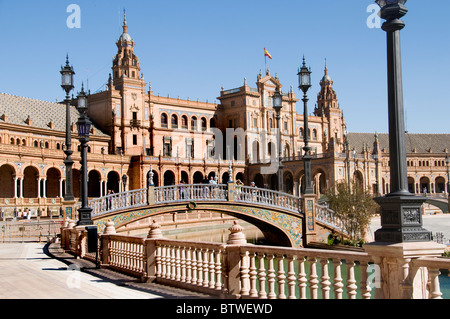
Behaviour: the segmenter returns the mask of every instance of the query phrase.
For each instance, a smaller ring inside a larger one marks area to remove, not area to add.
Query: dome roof
[[[120,36],[119,41],[124,42],[131,42],[133,41],[130,35],[126,32],[125,32]]]

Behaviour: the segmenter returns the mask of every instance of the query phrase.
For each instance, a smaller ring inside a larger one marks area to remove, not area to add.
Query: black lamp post
[[[304,103],[304,135],[303,133],[305,145],[303,149],[305,153],[303,157],[305,174],[305,185],[304,194],[308,195],[315,193],[312,187],[311,168],[311,158],[309,142],[308,116],[307,105],[308,100],[307,96],[307,92],[311,86],[311,72],[310,68],[306,67],[305,59],[303,56],[303,64],[301,68],[298,73],[299,81],[299,88],[303,91],[304,95],[302,100]]]
[[[380,242],[392,242],[396,243],[405,242],[431,241],[431,233],[422,228],[422,219],[421,208],[425,198],[417,197],[410,193],[408,189],[405,134],[403,98],[401,60],[400,39],[400,31],[406,25],[400,20],[408,11],[404,5],[407,0],[377,0],[376,2],[381,8],[381,18],[386,20],[381,27],[387,34],[387,59],[388,93],[389,137],[391,192],[385,196],[375,199],[381,208],[381,228],[375,232],[375,241]]]
[[[278,189],[279,191],[283,191],[283,177],[282,154],[282,149],[281,126],[281,117],[280,113],[282,108],[282,96],[279,90],[279,87],[277,86],[272,98],[273,98],[273,107],[276,113],[277,126],[278,130],[278,185]]]
[[[447,194],[449,194],[450,192],[450,171],[449,169],[450,159],[448,155],[446,155],[445,164],[446,162],[447,170]]]
[[[83,86],[82,89],[78,96],[78,109],[81,113],[77,123],[78,132],[79,136],[79,140],[81,144],[81,162],[80,160],[81,168],[81,194],[80,198],[81,202],[81,208],[78,209],[79,214],[79,218],[78,225],[80,226],[93,224],[91,217],[92,208],[88,207],[88,196],[87,173],[87,143],[89,142],[89,138],[91,126],[91,122],[87,116],[87,98],[84,91]]]
[[[73,77],[75,73],[72,66],[69,65],[68,54],[66,57],[66,65],[63,67],[61,67],[61,86],[66,93],[65,101],[66,107],[66,130],[65,147],[64,152],[66,156],[64,162],[66,170],[66,179],[64,201],[74,201],[73,188],[73,178],[72,167],[74,162],[71,157],[73,153],[71,146],[71,129],[70,106],[70,101],[71,103],[69,92],[74,88],[73,83]]]

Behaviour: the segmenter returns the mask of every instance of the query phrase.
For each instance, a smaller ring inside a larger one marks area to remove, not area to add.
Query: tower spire
[[[126,33],[127,33],[127,26],[126,15],[126,11],[124,8],[124,17],[123,28],[123,32]]]

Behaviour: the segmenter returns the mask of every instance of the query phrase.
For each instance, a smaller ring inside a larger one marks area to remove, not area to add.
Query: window
[[[211,118],[210,121],[210,126],[211,128],[215,128],[216,127],[216,123],[214,118]]]
[[[171,117],[171,127],[174,128],[178,128],[178,119],[177,115],[173,114]]]
[[[171,137],[163,137],[163,156],[167,157],[171,157],[172,155],[172,141]]]
[[[137,136],[135,133],[133,136],[133,145],[137,145]]]
[[[257,128],[257,118],[253,118],[253,127],[256,128]]]
[[[162,115],[161,113],[161,127],[167,128],[168,126],[168,121],[167,114],[163,113]]]
[[[197,130],[197,119],[194,115],[191,119],[191,130]]]
[[[202,117],[201,119],[201,123],[202,131],[206,131],[207,129],[207,122],[206,118]]]
[[[273,128],[273,119],[271,118],[269,118],[269,128]]]
[[[284,130],[287,131],[288,129],[288,122],[286,121],[284,121]]]
[[[191,138],[186,138],[186,158],[194,158],[194,140]]]
[[[313,137],[312,135],[313,140],[317,140],[317,131],[315,128],[313,131]]]
[[[183,115],[181,119],[181,123],[182,129],[187,129],[188,127],[188,121],[187,116]]]

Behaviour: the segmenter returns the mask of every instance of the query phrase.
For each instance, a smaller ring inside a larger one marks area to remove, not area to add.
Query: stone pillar
[[[376,275],[375,299],[426,299],[430,297],[427,290],[428,276],[428,272],[426,268],[413,268],[411,262],[415,259],[422,257],[437,257],[441,256],[445,249],[444,245],[430,241],[428,242],[416,242],[390,243],[376,242],[364,245],[364,249],[373,259],[375,263],[375,277]]]
[[[234,201],[235,199],[236,194],[235,183],[231,181],[227,183],[228,197],[227,195],[228,201]]]
[[[162,234],[161,227],[154,219],[151,225],[150,224],[150,229],[147,238],[150,239],[160,239],[164,238]]]
[[[304,228],[305,232],[303,235],[304,239],[303,240],[304,245],[308,245],[307,244],[315,239],[316,234],[315,208],[316,201],[315,194],[303,194],[303,210],[305,218],[304,222],[305,226]]]
[[[150,184],[147,190],[147,201],[148,205],[154,205],[155,203],[155,186]]]
[[[65,218],[71,219],[69,220],[75,219],[76,215],[75,206],[76,202],[75,200],[71,201],[64,201],[63,199],[62,203],[63,215],[63,219],[67,219]]]
[[[243,229],[238,223],[238,221],[234,221],[234,222],[233,226],[228,230],[231,232],[227,241],[228,246],[229,245],[240,245],[247,244],[247,241],[245,235],[242,231],[243,231]]]
[[[106,226],[104,231],[103,234],[105,235],[116,234],[116,231],[114,226],[114,222],[111,221],[113,220],[108,220],[105,225]]]

